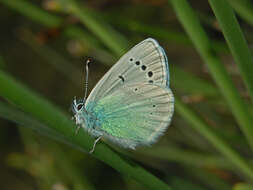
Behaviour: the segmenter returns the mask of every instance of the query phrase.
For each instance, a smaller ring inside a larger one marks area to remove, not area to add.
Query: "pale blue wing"
[[[104,76],[98,83],[92,91],[89,96],[86,102],[87,103],[90,101],[97,101],[102,98],[112,93],[119,88],[124,84],[135,83],[150,83],[164,87],[169,87],[169,70],[168,65],[167,58],[164,51],[157,41],[151,38],[148,38],[135,46],[128,52],[123,56],[120,59]]]
[[[135,149],[136,146],[141,145],[150,145],[157,141],[158,137],[163,134],[169,125],[173,114],[174,106],[174,100],[173,95],[170,89],[148,84],[132,84],[130,85],[124,85],[116,91],[105,97],[100,99],[98,102],[89,102],[86,107],[87,111],[96,115],[97,119],[95,130],[103,134],[103,137],[123,147]]]

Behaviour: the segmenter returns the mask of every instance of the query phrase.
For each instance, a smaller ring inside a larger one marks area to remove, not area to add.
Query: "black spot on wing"
[[[126,79],[122,76],[120,75],[118,76],[122,81],[123,83],[125,80]]]
[[[144,65],[142,65],[141,68],[144,72],[145,71],[147,67]]]
[[[152,77],[153,76],[153,72],[151,71],[149,71],[148,74],[149,77]]]

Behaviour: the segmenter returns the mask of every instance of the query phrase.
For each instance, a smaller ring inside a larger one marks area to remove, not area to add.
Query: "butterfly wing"
[[[174,108],[174,98],[170,89],[151,84],[132,84],[128,85],[124,85],[116,91],[101,99],[97,102],[89,102],[87,106],[88,111],[92,111],[97,118],[99,126],[94,128],[104,135],[103,137],[123,147],[135,149],[136,146],[141,145],[150,145],[157,141],[158,137],[164,133],[170,123]]]
[[[97,84],[90,94],[86,102],[87,103],[90,101],[96,101],[103,97],[107,96],[124,84],[135,83],[150,83],[164,87],[169,87],[169,74],[167,58],[162,48],[157,41],[151,38],[148,38],[135,46],[127,53],[119,59],[119,60],[104,76]]]

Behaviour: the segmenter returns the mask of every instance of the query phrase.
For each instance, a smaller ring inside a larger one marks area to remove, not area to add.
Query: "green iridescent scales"
[[[138,145],[149,145],[156,141],[159,136],[166,130],[170,122],[173,111],[173,95],[169,89],[164,89],[158,86],[147,84],[135,84],[124,86],[115,93],[113,93],[99,100],[89,111],[96,115],[98,120],[97,125],[95,128],[112,141],[124,147],[134,149]]]

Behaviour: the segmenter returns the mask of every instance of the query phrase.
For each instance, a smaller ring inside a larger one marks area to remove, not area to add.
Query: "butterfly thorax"
[[[101,125],[102,119],[103,118],[102,115],[104,115],[100,112],[101,113],[97,113],[97,111],[95,108],[96,103],[89,103],[85,106],[83,106],[81,110],[77,112],[75,116],[76,122],[76,124],[81,125],[82,128],[84,129],[93,136],[95,136],[96,137],[101,135],[101,131],[99,130]]]

